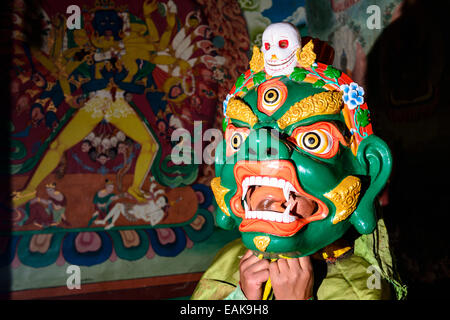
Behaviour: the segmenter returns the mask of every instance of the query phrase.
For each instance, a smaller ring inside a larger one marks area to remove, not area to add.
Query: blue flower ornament
[[[364,103],[364,89],[356,83],[354,82],[353,82],[349,84],[351,85],[344,84],[340,86],[340,89],[344,92],[343,97],[344,102],[345,102],[350,110],[352,110],[356,108]]]

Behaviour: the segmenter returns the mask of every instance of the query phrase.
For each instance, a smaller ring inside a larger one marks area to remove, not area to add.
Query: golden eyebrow
[[[340,91],[325,91],[327,92],[318,93],[303,99],[291,106],[289,110],[279,119],[277,121],[279,127],[283,129],[296,122],[315,115],[338,114],[342,107],[342,97],[343,93]]]
[[[249,106],[244,103],[243,101],[233,98],[231,98],[228,103],[226,113],[227,117],[242,121],[249,124],[252,128],[258,121],[258,119]]]

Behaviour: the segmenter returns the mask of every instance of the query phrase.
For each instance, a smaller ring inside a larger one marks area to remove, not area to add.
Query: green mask
[[[239,228],[245,246],[262,254],[265,258],[298,257],[310,255],[339,239],[353,225],[360,234],[372,233],[376,225],[375,203],[376,197],[386,184],[392,165],[390,150],[384,142],[373,134],[367,106],[364,102],[364,91],[346,75],[331,66],[314,62],[315,56],[311,42],[296,52],[298,63],[291,73],[286,75],[271,76],[265,72],[263,54],[255,47],[249,71],[241,76],[224,103],[224,123],[225,137],[216,149],[215,160],[216,177],[211,184],[218,206],[216,212],[218,225],[224,229]]]

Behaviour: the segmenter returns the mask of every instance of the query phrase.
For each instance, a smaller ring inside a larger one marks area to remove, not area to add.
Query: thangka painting
[[[213,165],[202,160],[178,163],[173,162],[173,149],[180,144],[207,146],[210,142],[202,136],[204,131],[221,125],[221,102],[248,63],[247,53],[250,45],[245,22],[237,1],[175,0],[162,1],[148,0],[129,1],[117,0],[77,1],[80,16],[77,27],[76,11],[67,10],[73,1],[42,1],[42,7],[33,7],[20,0],[14,1],[12,35],[10,150],[10,195],[1,199],[0,263],[10,274],[8,285],[12,291],[66,286],[67,266],[74,265],[81,267],[81,284],[141,278],[164,277],[169,283],[182,282],[183,277],[170,281],[171,276],[205,271],[218,249],[238,235],[217,230],[212,212],[215,205],[209,183],[213,176]],[[182,128],[189,138],[173,139],[175,131]],[[29,38],[30,30],[39,36],[38,42]],[[29,21],[30,11],[35,21]]]

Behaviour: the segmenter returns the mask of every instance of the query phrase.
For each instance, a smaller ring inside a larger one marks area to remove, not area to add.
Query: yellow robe
[[[317,291],[316,296],[317,300],[369,300],[392,299],[404,299],[406,295],[406,287],[401,285],[393,268],[392,257],[389,248],[387,232],[383,220],[379,219],[376,231],[368,235],[362,235],[355,241],[353,254],[337,260],[334,264],[327,264],[327,273]],[[241,300],[246,298],[238,286],[239,280],[239,257],[243,256],[247,250],[240,239],[231,242],[219,251],[212,263],[199,282],[191,298],[195,300]]]

